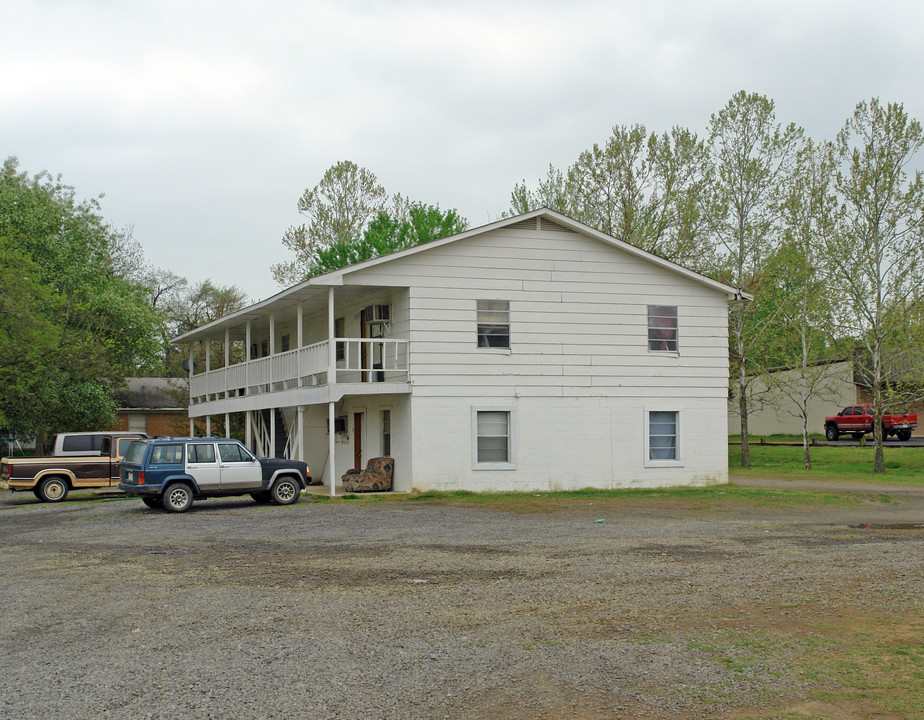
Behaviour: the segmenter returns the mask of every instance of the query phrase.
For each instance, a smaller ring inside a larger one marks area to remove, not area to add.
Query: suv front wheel
[[[193,492],[191,487],[185,483],[175,483],[169,487],[162,497],[162,504],[165,510],[172,512],[179,513],[187,511],[191,506],[193,502]]]
[[[297,481],[289,477],[283,477],[278,480],[271,490],[272,501],[279,505],[287,505],[295,503],[299,498],[301,490]]]

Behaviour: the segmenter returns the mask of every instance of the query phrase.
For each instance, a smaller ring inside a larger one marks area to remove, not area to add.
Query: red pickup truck
[[[872,404],[848,406],[836,415],[825,418],[825,430],[826,440],[835,441],[843,434],[850,434],[855,439],[859,439],[865,434],[873,432],[873,423],[874,417]],[[917,426],[917,414],[883,414],[882,419],[883,437],[896,435],[899,441],[906,441],[910,439],[912,432]]]

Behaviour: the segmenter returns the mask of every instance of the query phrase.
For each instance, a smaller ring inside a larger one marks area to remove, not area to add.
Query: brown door
[[[363,469],[362,460],[362,413],[354,413],[353,433],[354,439],[354,462],[353,467],[357,469]]]

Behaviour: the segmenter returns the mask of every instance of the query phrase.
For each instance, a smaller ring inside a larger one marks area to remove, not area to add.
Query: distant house
[[[304,459],[332,490],[343,472],[379,455],[395,457],[395,491],[434,489],[509,490],[639,487],[725,482],[727,475],[727,409],[728,383],[727,304],[739,298],[733,289],[545,208],[315,277],[177,338],[177,343],[202,347],[206,365],[190,376],[189,418],[198,420],[243,413],[246,442],[255,452]],[[249,359],[231,365],[232,348]]]
[[[815,391],[808,404],[808,429],[810,433],[824,434],[824,418],[835,414],[848,405],[871,402],[869,374],[863,370],[862,353],[858,353],[857,358],[837,360],[818,364],[809,369],[811,373],[820,375]],[[753,399],[748,415],[748,427],[750,435],[765,436],[776,434],[802,434],[802,421],[797,402],[792,398],[798,393],[800,371],[792,369],[780,369],[769,373],[770,379],[755,376],[751,381]],[[737,399],[732,397],[728,407],[728,434],[733,435],[741,434],[741,426]],[[924,404],[908,407],[920,415],[924,412]],[[914,434],[919,435],[924,434],[924,429],[919,427]]]
[[[184,435],[188,430],[187,409],[184,402],[187,385],[187,381],[183,379],[152,377],[126,378],[126,387],[116,392],[119,406],[115,430],[145,432],[152,436],[163,435]]]

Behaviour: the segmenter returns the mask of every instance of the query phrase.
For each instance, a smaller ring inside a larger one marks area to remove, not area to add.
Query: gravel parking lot
[[[303,500],[293,507],[265,507],[243,498],[200,502],[184,516],[148,510],[138,500],[80,501],[45,506],[24,495],[0,495],[0,662],[0,717],[47,719],[304,718],[586,718],[743,717],[741,707],[797,710],[811,694],[832,681],[805,671],[805,642],[818,622],[842,622],[885,606],[920,608],[924,579],[920,559],[924,554],[924,498],[913,491],[891,503],[865,494],[850,508],[799,507],[768,509],[718,501],[659,500],[543,501],[518,511],[434,503]],[[744,632],[766,644],[759,652],[728,640]]]

